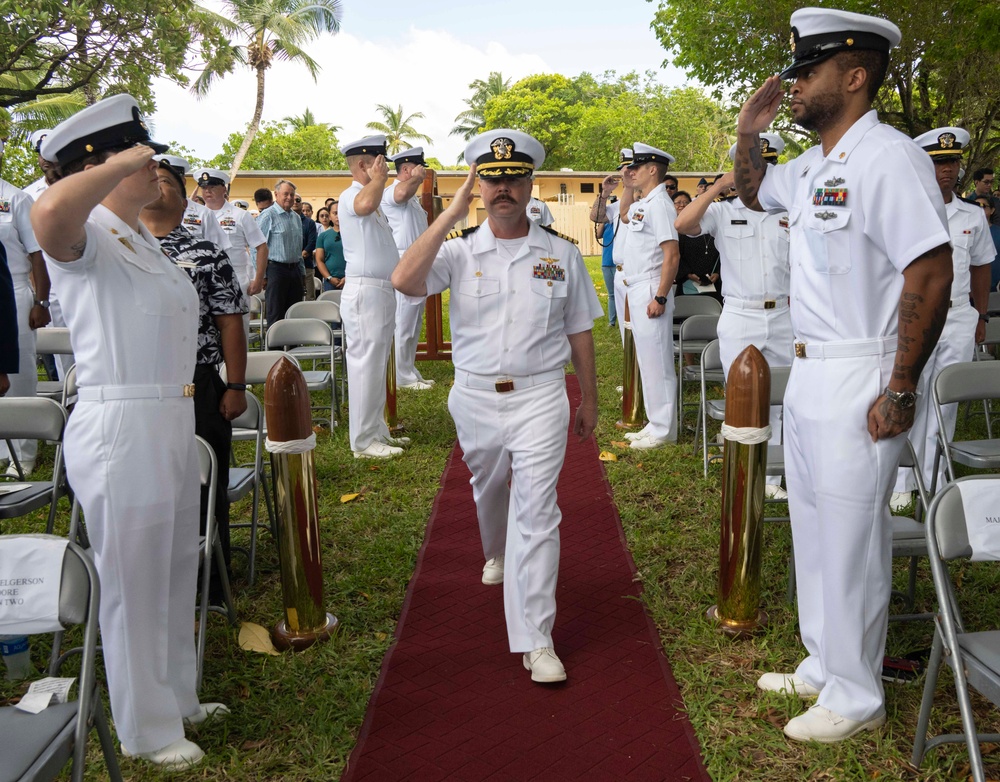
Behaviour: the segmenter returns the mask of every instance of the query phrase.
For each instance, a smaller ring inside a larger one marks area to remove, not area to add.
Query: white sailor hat
[[[477,165],[477,175],[483,178],[514,177],[527,177],[532,175],[534,170],[544,162],[545,150],[541,143],[527,133],[507,128],[487,131],[473,138],[466,147],[464,154],[466,162]]]
[[[197,185],[202,187],[220,185],[230,185],[230,176],[222,171],[217,169],[207,168],[199,168],[191,173]]]
[[[190,164],[186,159],[179,156],[172,155],[161,154],[152,156],[155,161],[165,163],[178,171],[182,174],[187,174],[190,169]]]
[[[41,144],[47,136],[52,132],[51,129],[40,129],[32,132],[29,136],[29,142],[36,152],[37,153],[39,151]]]
[[[661,163],[668,166],[675,162],[675,158],[670,154],[646,144],[637,142],[633,144],[633,160],[629,167],[636,166],[650,162],[654,162]]]
[[[957,159],[962,156],[970,141],[970,135],[966,130],[956,127],[940,127],[929,131],[915,138],[914,141],[927,152],[934,160],[948,160],[953,158]]]
[[[43,140],[39,153],[45,159],[61,165],[68,164],[90,154],[106,150],[127,148],[136,144],[144,144],[158,153],[165,153],[169,146],[153,141],[135,98],[126,94],[119,94],[102,100],[83,109],[55,127]]]
[[[760,133],[760,149],[762,158],[768,162],[776,162],[785,145],[783,140],[777,134],[769,133]],[[734,142],[729,151],[729,156],[731,160],[735,160],[735,155],[737,146]]]
[[[238,207],[244,210],[249,210],[249,202],[241,199],[237,199],[232,202],[234,206]]]
[[[385,135],[373,135],[343,145],[340,149],[341,153],[346,156],[359,155],[386,156],[387,152]]]
[[[619,171],[632,163],[633,159],[633,150],[630,148],[621,148],[619,156],[619,164],[616,169]]]
[[[423,147],[414,147],[398,153],[389,157],[388,160],[392,161],[395,165],[397,172],[401,165],[407,163],[411,163],[419,165],[426,165],[426,161],[424,155]]]
[[[824,61],[841,51],[858,50],[873,50],[887,53],[901,41],[901,32],[895,24],[885,19],[836,9],[808,7],[793,11],[790,21],[792,29],[790,44],[794,62],[780,73],[781,79],[792,79],[799,68]]]

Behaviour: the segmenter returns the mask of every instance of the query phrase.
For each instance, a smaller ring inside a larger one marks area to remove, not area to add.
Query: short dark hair
[[[679,181],[676,176],[671,174],[667,174],[663,179],[664,182],[673,181],[675,185],[679,186]]]
[[[254,193],[254,199],[255,203],[258,203],[266,201],[273,201],[273,195],[270,189],[266,188],[259,188]]]
[[[186,185],[184,175],[178,170],[162,159],[159,163],[158,168],[166,171],[177,185],[182,196],[186,199],[187,195]]]
[[[660,162],[654,161],[648,161],[656,167],[657,173],[657,177],[660,182],[665,182],[666,178],[671,175],[667,174],[668,169],[666,164]]]
[[[986,175],[994,175],[994,170],[988,167],[984,167],[976,170],[973,174],[973,181],[977,182],[982,180]]]
[[[679,190],[672,196],[672,200],[676,200],[679,197],[683,196],[687,197],[689,201],[693,200],[690,194],[686,191]]]
[[[114,154],[128,148],[126,145],[122,147],[103,150],[92,153],[62,165],[52,163],[52,172],[56,181],[72,174],[82,172],[87,165],[99,165],[104,163]]]
[[[331,202],[336,203],[336,199],[332,197],[327,197],[329,198],[326,198],[324,203],[328,206]]]
[[[867,97],[870,102],[874,100],[886,77],[888,66],[888,53],[873,50],[840,51],[834,57],[842,74],[852,68],[861,67],[867,72]]]

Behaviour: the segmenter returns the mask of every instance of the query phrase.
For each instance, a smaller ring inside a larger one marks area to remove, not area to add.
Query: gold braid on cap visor
[[[533,173],[534,167],[531,163],[523,162],[497,161],[477,164],[477,175],[484,177],[517,177],[529,175]]]

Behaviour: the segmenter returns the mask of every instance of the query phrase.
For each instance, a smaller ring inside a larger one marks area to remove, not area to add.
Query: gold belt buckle
[[[497,393],[506,393],[514,390],[514,380],[510,377],[505,376],[497,379],[495,383],[495,389]]]
[[[796,342],[794,346],[795,354],[796,358],[806,358],[806,343]]]
[[[192,383],[188,384],[184,384],[182,387],[182,396],[186,398],[193,398],[195,395],[195,385]]]
[[[763,308],[766,310],[773,309],[776,307],[776,300],[765,300]]]
[[[621,265],[616,265],[616,270],[620,272],[621,271],[623,270],[623,266]]]

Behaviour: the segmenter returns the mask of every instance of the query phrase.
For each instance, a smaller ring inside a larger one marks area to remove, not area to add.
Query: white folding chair
[[[285,319],[297,319],[312,318],[324,321],[332,329],[334,340],[333,359],[331,364],[335,382],[339,374],[339,388],[340,400],[344,399],[346,379],[346,367],[344,359],[344,332],[341,318],[340,301],[341,291],[330,291],[326,293],[338,293],[336,299],[325,299],[321,298],[314,301],[295,302],[286,312]]]
[[[74,363],[72,358],[73,354],[68,328],[47,327],[36,330],[36,355],[68,356],[71,358],[60,361],[60,372],[63,366],[67,368]],[[57,400],[61,398],[63,389],[64,377],[54,381],[39,379],[36,396]]]
[[[307,387],[310,391],[329,391],[331,396],[329,412],[329,424],[331,428],[337,425],[337,397],[333,374],[335,344],[332,331],[325,321],[310,318],[286,318],[270,326],[267,333],[266,342],[268,350],[283,349],[301,362],[308,359],[313,362],[314,370],[303,371]],[[330,370],[315,369],[317,362],[325,362],[329,364]]]
[[[96,676],[100,591],[99,579],[94,564],[85,551],[71,541],[53,536],[3,535],[0,539],[0,573],[12,573],[28,547],[61,573],[52,597],[58,600],[58,620],[45,629],[39,610],[46,602],[38,599],[26,600],[0,627],[2,633],[20,635],[61,632],[65,627],[83,625],[83,646],[54,660],[47,674],[53,676],[65,675],[60,668],[71,655],[80,655],[77,700],[53,704],[34,715],[10,706],[0,707],[0,733],[3,737],[2,762],[0,766],[0,781],[54,780],[72,757],[72,782],[83,782],[88,734],[96,728],[107,768],[107,778],[120,782],[122,778]]]
[[[678,433],[683,432],[684,396],[685,381],[697,382],[701,373],[700,367],[684,365],[684,354],[699,355],[710,342],[717,339],[718,315],[703,314],[688,316],[680,325],[675,345],[677,368],[678,392]],[[713,382],[720,382],[724,381],[721,363],[709,378]]]
[[[317,300],[324,301],[333,301],[340,305],[341,298],[343,293],[342,289],[337,289],[326,291],[320,294]]]
[[[675,296],[673,318],[674,333],[675,339],[679,336],[679,330],[681,323],[689,317],[697,315],[721,315],[722,305],[718,300],[710,296],[692,295]]]
[[[52,534],[59,499],[65,484],[65,472],[62,444],[66,421],[66,411],[57,401],[45,398],[14,398],[0,398],[0,439],[6,439],[12,462],[17,468],[18,477],[12,479],[0,478],[0,519],[17,518],[49,505],[46,533]],[[52,479],[45,481],[26,481],[21,467],[11,445],[12,439],[36,439],[54,442],[55,448]],[[15,484],[24,487],[16,491],[10,491]]]
[[[1000,524],[996,524],[996,499],[1000,494],[1000,477],[993,475],[977,475],[959,479],[943,488],[931,504],[926,523],[926,539],[939,609],[935,622],[935,632],[918,719],[911,762],[918,769],[927,750],[948,743],[966,742],[973,780],[985,782],[980,742],[1000,743],[1000,733],[978,734],[969,691],[971,686],[995,706],[1000,706],[1000,630],[995,616],[978,616],[988,629],[973,632],[966,626],[959,610],[955,584],[949,574],[946,563],[953,560],[1000,560]],[[952,670],[963,730],[962,734],[944,734],[928,739],[929,722],[942,658]]]
[[[256,343],[262,350],[267,326],[266,319],[266,307],[264,294],[259,293],[248,297],[250,314],[249,326],[250,330],[249,341],[251,344]]]
[[[719,343],[717,339],[713,339],[705,345],[701,352],[700,362],[698,367],[700,387],[699,407],[694,438],[696,454],[699,443],[699,432],[703,459],[703,474],[707,478],[710,459],[708,451],[707,426],[708,419],[723,421],[725,417],[725,399],[708,399],[708,383],[713,382],[721,385],[724,393],[725,381],[719,351]]]
[[[216,493],[216,479],[217,465],[215,453],[205,440],[197,436],[198,447],[200,482],[208,491],[205,525],[205,533],[200,540],[201,580],[197,635],[197,674],[196,687],[200,691],[203,675],[203,666],[206,641],[207,618],[210,610],[226,615],[230,624],[235,625],[237,620],[220,539],[218,534],[214,512]],[[224,606],[210,606],[210,584],[213,561],[218,570],[224,598]]]
[[[984,439],[957,441],[947,439],[942,409],[943,405],[980,400],[990,400],[1000,397],[1000,361],[973,361],[950,365],[939,372],[933,383],[933,403],[939,426],[938,441],[935,450],[931,494],[936,494],[939,467],[943,458],[948,481],[955,480],[955,463],[975,469],[1000,469],[1000,439],[993,439],[991,433]]]

